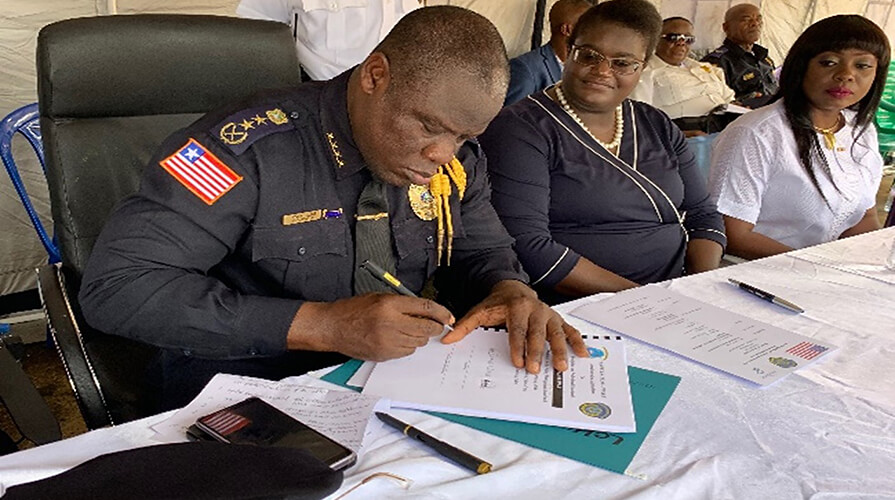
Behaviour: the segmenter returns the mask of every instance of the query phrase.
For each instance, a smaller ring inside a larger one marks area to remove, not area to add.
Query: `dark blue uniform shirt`
[[[293,89],[269,93],[221,111],[211,113],[167,139],[145,171],[139,193],[125,200],[113,213],[96,244],[84,276],[80,299],[86,319],[94,328],[166,348],[163,378],[185,377],[190,358],[229,360],[207,369],[274,377],[300,374],[324,362],[322,353],[291,353],[286,357],[286,333],[302,301],[331,301],[352,296],[354,264],[353,225],[358,196],[371,175],[352,139],[347,110],[348,72],[331,81],[309,83]],[[448,273],[462,276],[466,287],[483,297],[497,281],[508,279],[527,280],[511,248],[512,241],[492,209],[483,156],[477,143],[467,141],[456,155],[467,171],[468,187],[461,203],[454,188],[451,200],[454,230],[453,257]],[[398,278],[417,293],[436,268],[436,220],[422,220],[410,205],[408,187],[388,186],[390,216]],[[218,179],[218,192],[227,189],[209,204],[210,179],[183,182],[163,165],[179,151],[191,157],[196,155],[183,147],[192,139],[212,162],[216,160],[240,179],[232,185]],[[276,364],[275,356],[285,359],[283,370],[265,371]],[[253,368],[244,370],[236,360],[248,359]]]
[[[757,44],[753,44],[751,53],[729,40],[725,39],[721,46],[700,60],[723,68],[727,85],[735,91],[735,99],[743,105],[755,109],[768,103],[778,91],[779,87],[774,71],[775,67],[773,60],[768,55],[768,50],[764,47]]]

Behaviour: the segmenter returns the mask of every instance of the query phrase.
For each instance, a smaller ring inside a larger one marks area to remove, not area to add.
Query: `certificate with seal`
[[[571,315],[678,354],[762,386],[771,384],[796,370],[818,361],[838,349],[834,345],[779,328],[680,294],[656,285],[649,285],[620,292],[608,298],[589,303],[571,311]]]
[[[434,339],[410,356],[376,364],[364,386],[363,393],[389,399],[392,407],[435,411],[453,414],[589,430],[613,432],[635,432],[636,428],[627,369],[624,341],[620,335],[605,333],[584,336],[590,356],[582,359],[569,352],[569,369],[563,373],[553,370],[550,350],[546,347],[541,362],[541,373],[532,374],[511,364],[506,330],[479,328],[457,343],[445,345]]]

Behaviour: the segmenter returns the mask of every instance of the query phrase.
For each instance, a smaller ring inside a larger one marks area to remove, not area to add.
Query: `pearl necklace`
[[[624,121],[622,105],[620,103],[615,110],[615,117],[616,123],[614,136],[612,142],[605,143],[596,137],[588,128],[578,116],[567,102],[561,89],[561,82],[558,82],[555,87],[556,94],[560,104],[564,111],[583,129],[598,143],[607,150],[611,152],[620,146],[624,130]]]

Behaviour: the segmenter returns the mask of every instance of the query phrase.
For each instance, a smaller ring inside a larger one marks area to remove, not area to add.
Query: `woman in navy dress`
[[[480,139],[488,159],[493,192],[492,201],[505,226],[516,240],[516,251],[543,299],[554,303],[599,292],[619,290],[718,267],[726,240],[722,219],[708,195],[706,182],[682,133],[662,111],[626,98],[636,85],[647,57],[654,52],[661,28],[661,19],[654,6],[645,0],[611,0],[589,9],[579,20],[570,39],[570,51],[561,82],[502,110]]]

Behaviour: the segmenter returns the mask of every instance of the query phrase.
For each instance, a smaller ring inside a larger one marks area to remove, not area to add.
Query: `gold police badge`
[[[430,221],[436,218],[435,200],[428,187],[426,186],[411,184],[408,190],[408,196],[411,207],[416,216],[422,220],[426,221]]]

